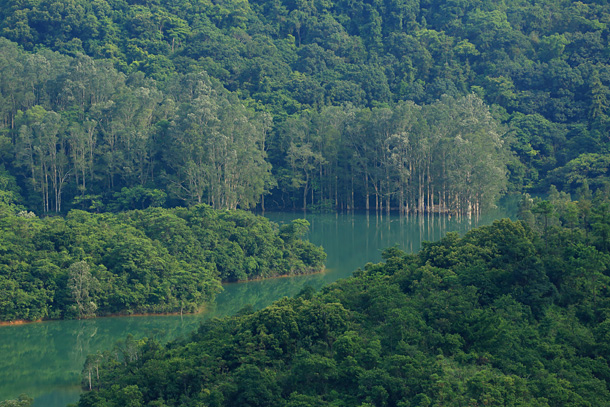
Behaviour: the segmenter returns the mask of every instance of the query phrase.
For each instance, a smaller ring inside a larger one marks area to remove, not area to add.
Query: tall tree
[[[95,315],[95,313],[97,306],[93,301],[92,291],[94,290],[97,284],[97,280],[92,275],[90,271],[90,267],[86,261],[80,261],[72,264],[68,270],[68,281],[67,285],[71,298],[75,302],[77,314],[79,319],[86,317]]]

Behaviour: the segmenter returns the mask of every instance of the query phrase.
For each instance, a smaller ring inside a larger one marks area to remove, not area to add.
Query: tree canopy
[[[138,406],[387,406],[480,405],[513,406],[604,405],[609,403],[607,334],[610,288],[610,219],[607,198],[593,202],[589,222],[580,222],[586,211],[586,197],[574,203],[558,192],[550,201],[523,202],[522,221],[499,220],[461,236],[451,232],[439,241],[426,243],[418,254],[407,254],[394,247],[386,250],[381,264],[368,264],[351,277],[325,287],[317,294],[305,289],[293,299],[285,298],[257,312],[246,308],[235,316],[207,321],[190,335],[163,346],[150,338],[137,342],[129,338],[85,365],[82,385],[90,390],[82,395],[78,407],[119,405],[128,397]],[[99,377],[87,373],[99,368]]]
[[[210,303],[221,289],[220,283],[284,275],[292,275],[322,270],[326,256],[322,249],[301,239],[309,224],[301,219],[296,227],[285,225],[281,229],[264,218],[243,211],[217,211],[203,204],[189,209],[182,208],[168,209],[152,208],[114,214],[94,214],[77,210],[71,211],[65,218],[51,217],[40,219],[30,212],[0,213],[0,321],[78,318],[116,314],[175,312],[193,312]]]
[[[573,183],[557,186],[573,193],[591,173],[594,189],[608,181],[595,167],[591,154],[607,157],[609,62],[607,53],[608,5],[603,2],[536,1],[468,2],[415,1],[357,2],[315,2],[179,1],[45,1],[0,2],[0,68],[0,163],[16,178],[27,207],[37,213],[65,213],[72,208],[95,211],[206,203],[217,208],[254,207],[329,209],[375,208],[419,212],[475,212],[489,205],[504,191],[543,191],[560,176],[557,171],[572,172]],[[123,200],[123,187],[143,195],[139,200]]]

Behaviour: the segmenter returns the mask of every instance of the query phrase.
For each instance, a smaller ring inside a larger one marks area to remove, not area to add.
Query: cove
[[[79,400],[82,365],[87,355],[111,348],[114,343],[131,333],[135,338],[154,337],[162,341],[168,341],[196,329],[202,319],[232,315],[248,304],[259,309],[284,296],[294,296],[308,284],[317,289],[326,284],[351,275],[353,271],[367,263],[380,261],[382,249],[396,245],[409,252],[418,250],[422,242],[438,240],[451,230],[463,234],[472,228],[490,223],[496,219],[510,215],[506,209],[499,209],[478,218],[451,218],[437,215],[401,217],[397,214],[355,213],[310,214],[296,213],[265,213],[266,217],[280,224],[285,224],[296,218],[305,218],[311,223],[309,240],[324,247],[328,255],[325,272],[306,276],[287,277],[225,285],[214,306],[197,315],[113,317],[78,321],[53,321],[0,327],[0,400],[16,398],[23,392],[35,398],[34,406],[64,407]]]

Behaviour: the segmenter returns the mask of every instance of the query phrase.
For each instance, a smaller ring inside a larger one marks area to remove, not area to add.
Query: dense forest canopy
[[[579,201],[573,201],[565,194],[553,192],[548,201],[524,199],[521,209],[522,221],[501,220],[459,236],[452,232],[438,242],[426,243],[418,254],[407,254],[393,247],[383,252],[384,263],[367,265],[349,278],[325,287],[317,294],[305,288],[296,298],[285,298],[258,312],[245,308],[234,317],[207,321],[188,337],[163,345],[153,340],[122,339],[112,350],[89,356],[83,372],[83,388],[90,390],[81,397],[78,407],[133,405],[154,406],[414,407],[419,406],[597,406],[610,404],[609,338],[610,286],[610,205],[606,196],[583,190]]]
[[[550,193],[547,200],[524,198],[518,222],[503,220],[460,237],[452,234],[412,255],[388,248],[380,265],[368,264],[353,277],[325,288],[316,296],[309,290],[256,312],[247,308],[231,319],[209,321],[189,337],[163,346],[152,340],[125,339],[111,351],[90,357],[84,369],[82,406],[388,406],[395,407],[444,405],[585,406],[609,404],[610,216],[608,168],[610,164],[610,4],[604,0],[473,0],[217,0],[0,0],[0,320],[81,317],[116,313],[193,311],[212,300],[221,282],[320,270],[324,252],[300,239],[308,224],[300,221],[278,228],[249,214],[224,209],[370,209],[408,213],[480,213],[507,191]],[[3,402],[27,406],[29,398]]]
[[[143,208],[154,204],[170,206],[206,203],[216,208],[252,207],[338,209],[369,208],[421,212],[477,212],[492,204],[506,190],[546,190],[551,183],[572,192],[586,179],[595,190],[607,184],[606,172],[610,70],[607,50],[610,6],[605,2],[535,1],[326,1],[211,1],[28,0],[0,3],[0,78],[0,160],[17,182],[26,205],[37,213],[63,213],[72,208],[95,211]]]
[[[174,312],[194,312],[211,303],[221,288],[220,283],[284,275],[294,275],[322,270],[326,255],[322,249],[300,239],[308,231],[308,223],[300,219],[279,228],[265,218],[241,211],[217,211],[203,204],[190,209],[178,208],[171,209],[153,208],[124,212],[120,214],[94,214],[77,210],[71,211],[65,218],[51,217],[40,219],[31,212],[12,213],[13,208],[0,204],[0,321],[80,318],[118,314]]]

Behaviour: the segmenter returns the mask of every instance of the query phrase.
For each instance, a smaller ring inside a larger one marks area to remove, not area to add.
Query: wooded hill
[[[70,207],[92,211],[134,209],[155,203],[170,206],[207,203],[216,208],[254,207],[329,209],[372,208],[418,212],[435,211],[476,212],[492,204],[504,190],[545,190],[551,182],[570,192],[587,180],[594,190],[607,184],[609,57],[607,52],[610,6],[606,2],[536,1],[333,1],[224,1],[26,0],[0,3],[0,70],[0,160],[21,189],[24,204],[37,213],[65,213]]]
[[[162,346],[154,340],[126,338],[109,351],[88,357],[83,373],[83,387],[88,390],[81,398],[77,406],[282,406],[286,407],[353,406],[399,407],[416,406],[594,406],[610,404],[609,371],[610,253],[610,207],[605,197],[582,196],[576,203],[563,194],[554,194],[552,201],[524,201],[521,213],[525,221],[500,220],[467,233],[463,238],[452,232],[438,242],[425,244],[418,254],[406,254],[393,247],[383,252],[384,263],[367,265],[349,278],[325,287],[317,295],[306,289],[293,299],[285,298],[258,312],[246,308],[233,317],[208,321],[190,336]]]
[[[30,212],[11,213],[7,207],[0,205],[0,321],[81,318],[113,314],[194,312],[211,303],[221,289],[220,282],[225,282],[322,271],[326,255],[322,249],[300,239],[308,231],[308,222],[297,220],[280,228],[265,218],[241,211],[218,211],[202,204],[189,209],[180,208],[168,209],[157,208],[113,214],[93,214],[76,210],[70,212],[65,218],[51,217],[40,219]]]

